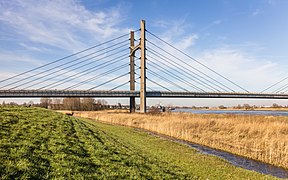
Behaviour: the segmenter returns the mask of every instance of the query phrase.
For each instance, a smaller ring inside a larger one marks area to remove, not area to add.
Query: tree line
[[[106,101],[102,99],[86,98],[41,98],[40,101],[39,107],[52,109],[57,110],[64,110],[91,111],[101,110],[109,108],[109,106]]]

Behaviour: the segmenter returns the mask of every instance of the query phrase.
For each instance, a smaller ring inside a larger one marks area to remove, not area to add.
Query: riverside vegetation
[[[110,113],[100,112],[80,112],[79,116],[95,119],[106,122],[145,129],[151,131],[181,139],[219,149],[250,158],[258,160],[288,169],[288,117],[284,117],[245,115],[229,115],[225,114],[217,115],[210,115],[183,113],[174,113],[148,114]]]
[[[9,107],[0,107],[0,179],[277,179],[273,177],[235,167],[224,161],[216,157],[200,154],[196,151],[183,145],[173,142],[152,136],[145,132],[135,129],[127,127],[104,124],[90,120],[72,117],[59,113],[39,108]]]

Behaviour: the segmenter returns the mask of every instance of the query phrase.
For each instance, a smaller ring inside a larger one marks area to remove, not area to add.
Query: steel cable
[[[147,69],[150,73],[156,77],[157,77],[162,80],[172,85],[184,90],[184,91],[189,92],[188,90],[180,86],[175,83],[160,75],[156,73],[149,69]]]
[[[209,78],[219,84],[233,92],[235,92],[235,91],[222,83],[213,78],[205,73],[202,72],[197,69],[184,61],[174,55],[169,52],[158,46],[152,42],[147,40],[149,43],[161,50],[168,54],[174,58],[178,60],[188,66],[196,71],[201,74],[207,77],[208,78]]]
[[[149,61],[147,64],[160,71],[167,75],[172,77],[177,80],[191,87],[196,90],[200,91],[205,92],[204,90],[196,86],[185,80],[179,76],[174,73],[167,71],[163,68],[161,66],[157,66],[153,65],[151,60],[148,59],[150,58],[147,58],[147,61]],[[149,63],[150,62],[152,63]]]
[[[30,72],[33,72],[34,71],[50,65],[64,60],[77,55],[87,51],[93,49],[97,47],[99,47],[105,44],[107,44],[114,41],[122,38],[130,34],[128,33],[129,34],[125,34],[110,40],[99,44],[83,50],[78,52],[64,57],[51,62],[30,70],[24,72],[13,76],[0,81],[0,83],[4,82],[11,79],[21,76]]]
[[[221,89],[225,91],[227,90],[225,89],[211,81],[205,78],[190,70],[184,66],[176,62],[165,56],[161,54],[161,56],[157,55],[160,53],[156,54],[155,51],[149,48],[148,47],[147,51],[152,53],[153,55],[158,57],[159,58],[163,60],[169,64],[175,67],[175,65],[174,65],[175,63],[179,67],[184,68],[180,70],[182,71],[189,75],[183,75],[186,77],[193,81],[194,81],[199,84],[209,89],[214,91],[215,90],[219,92],[220,92],[220,90],[210,85],[210,82],[212,85],[216,86]],[[196,79],[193,79],[190,77],[189,76],[193,76],[192,77]],[[202,81],[204,80],[207,81],[207,82]],[[201,82],[198,82],[199,80]],[[173,62],[174,64],[172,64]],[[177,69],[176,71],[178,71]],[[181,74],[183,74],[182,72]],[[196,81],[197,79],[198,81]],[[209,83],[207,83],[208,81]]]
[[[128,49],[123,49],[121,50],[116,52],[108,55],[107,56],[96,60],[85,64],[80,66],[74,67],[76,68],[71,69],[68,71],[58,74],[47,79],[42,80],[44,81],[37,82],[27,87],[24,87],[23,90],[30,88],[34,86],[45,82],[55,78],[59,76],[60,76],[64,75],[73,71],[87,66],[93,64],[106,58],[110,57],[127,50]],[[37,81],[41,79],[49,77],[49,76],[67,69],[61,69],[54,72],[52,72],[40,78],[34,79],[32,80],[19,85],[12,88],[9,90],[17,88],[30,83],[33,82]],[[106,54],[107,53],[103,53],[100,55],[94,56],[90,58],[85,60],[86,61],[87,61],[96,57]],[[68,67],[72,67],[76,65],[72,65]],[[124,55],[120,56],[121,57]],[[77,65],[79,65],[78,63]]]
[[[84,81],[80,81],[82,82],[76,84],[72,86],[70,86],[64,89],[65,90],[71,89],[77,87],[79,87],[83,85],[88,83],[89,82],[93,81],[100,78],[113,73],[118,71],[119,70],[120,70],[127,67],[127,64],[123,64],[123,65],[117,67],[104,72],[94,77],[88,79]]]
[[[90,91],[97,88],[102,86],[106,84],[121,78],[129,74],[130,73],[127,73],[123,74],[117,77],[105,82],[93,87],[87,90]]]
[[[157,36],[151,32],[147,30],[146,30],[148,33],[156,38],[167,45],[179,52],[189,58],[201,65],[214,73],[226,80],[239,88],[249,93],[250,92],[239,85],[230,80],[224,76],[220,74],[214,70],[210,68],[204,64],[194,58],[182,51],[177,48],[164,40]],[[183,61],[182,62],[186,64],[188,64]],[[235,92],[234,90],[233,92]]]
[[[40,90],[48,87],[52,85],[54,86],[50,87],[51,88],[61,85],[75,79],[91,73],[92,72],[108,66],[112,64],[116,63],[123,60],[128,56],[124,54],[120,57],[124,57],[120,59],[120,60],[116,58],[115,58],[111,61],[110,62],[108,61],[105,62],[89,68],[76,74],[73,74],[75,75],[69,77],[68,79],[66,78],[59,80],[55,83],[51,83],[42,87],[36,90]],[[103,66],[104,65],[106,66]],[[104,67],[101,67],[102,66]]]

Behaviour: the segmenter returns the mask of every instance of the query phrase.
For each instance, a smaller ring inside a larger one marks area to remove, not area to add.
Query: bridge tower
[[[146,34],[145,21],[143,20],[141,20],[140,27],[140,40],[141,58],[141,62],[140,69],[141,67],[140,78],[140,112],[142,113],[146,113]]]
[[[130,34],[130,92],[136,91],[135,90],[135,62],[134,58],[135,56],[135,52],[134,41],[135,41],[134,36],[134,31],[131,31]],[[136,106],[135,97],[130,97],[130,113],[131,113],[135,112]]]
[[[130,33],[130,90],[131,92],[135,91],[135,63],[134,59],[135,55],[135,51],[139,49],[141,50],[140,55],[141,53],[140,74],[140,112],[145,114],[146,110],[146,36],[145,21],[141,19],[140,26],[140,42],[136,47],[134,44],[134,33],[132,30]],[[135,98],[136,97],[130,97],[130,112],[135,112],[136,107]]]

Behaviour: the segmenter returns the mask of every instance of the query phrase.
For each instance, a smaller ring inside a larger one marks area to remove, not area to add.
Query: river
[[[187,109],[183,109],[179,108],[172,111],[173,112],[187,112],[195,114],[230,114],[247,115],[261,115],[278,116],[288,116],[288,111],[281,111],[263,110],[207,110]]]

